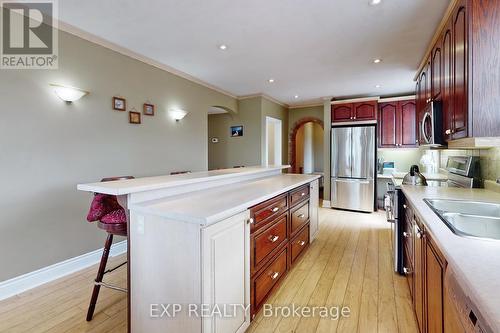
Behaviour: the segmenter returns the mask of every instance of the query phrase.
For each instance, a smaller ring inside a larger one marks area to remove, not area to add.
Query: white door
[[[264,156],[263,165],[282,165],[282,123],[280,119],[270,117],[266,117],[266,127],[265,144],[263,158]]]
[[[215,316],[202,319],[202,333],[243,333],[250,325],[250,238],[249,211],[245,211],[202,230],[202,304],[208,304],[212,307],[216,306],[222,311],[229,311],[229,317]]]

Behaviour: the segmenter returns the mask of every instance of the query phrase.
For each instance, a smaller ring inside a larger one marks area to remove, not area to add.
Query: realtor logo
[[[57,5],[56,0],[47,0],[43,1],[35,0],[29,1],[5,1],[1,2],[1,59],[0,68],[5,69],[58,69],[58,52],[57,13]]]

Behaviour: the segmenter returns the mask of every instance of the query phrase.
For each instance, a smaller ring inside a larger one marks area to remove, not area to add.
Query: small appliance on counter
[[[387,175],[391,175],[396,171],[395,167],[395,163],[392,161],[385,161],[387,162],[383,162],[382,174]]]
[[[409,173],[404,176],[402,184],[405,185],[423,186],[427,186],[428,184],[426,179],[419,171],[419,167],[416,165],[411,165]]]

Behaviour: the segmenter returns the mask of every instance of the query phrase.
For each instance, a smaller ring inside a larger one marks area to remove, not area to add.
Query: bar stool
[[[113,241],[114,235],[127,237],[127,221],[125,217],[125,220],[118,223],[105,223],[99,220],[97,222],[97,227],[107,233],[107,237],[105,243],[96,279],[95,278],[94,286],[88,310],[86,320],[91,321],[92,320],[100,289],[101,286],[126,293],[127,289],[105,283],[103,280],[104,275],[113,271],[128,263],[126,261],[113,268],[106,270],[107,263],[111,246]],[[119,180],[134,179],[134,176],[126,176],[122,177],[111,177],[102,179],[101,182],[115,181]],[[108,196],[115,200],[117,199],[113,196]]]

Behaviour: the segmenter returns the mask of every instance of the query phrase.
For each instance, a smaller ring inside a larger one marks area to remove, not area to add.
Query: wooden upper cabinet
[[[355,103],[353,105],[353,120],[373,120],[377,118],[377,101],[369,101],[365,102],[361,102]]]
[[[379,147],[382,148],[407,147],[416,147],[418,143],[416,135],[417,126],[416,125],[416,101],[412,99],[410,100],[384,102],[379,104],[378,128],[379,130]]]
[[[335,104],[331,106],[331,118],[332,122],[346,122],[355,121],[372,120],[376,120],[377,116],[377,102],[376,100],[370,101],[350,103],[340,104]]]
[[[406,101],[399,101],[398,105],[399,111],[399,122],[398,120],[400,131],[398,134],[400,147],[415,147],[418,145],[417,134],[417,126],[416,104],[414,100],[408,100]]]
[[[336,122],[351,121],[353,117],[353,105],[352,103],[348,103],[346,104],[340,104],[332,105],[331,110],[331,118],[332,122]]]
[[[389,148],[396,147],[397,143],[396,130],[397,125],[396,120],[396,116],[397,112],[398,104],[397,102],[387,102],[385,103],[380,103],[379,106],[379,147],[384,148]]]
[[[441,67],[442,63],[442,44],[439,39],[432,51],[431,58],[431,89],[432,93],[431,96],[432,100],[439,100],[441,96],[441,79],[442,71]]]
[[[453,75],[452,77],[453,69],[453,47],[452,24],[450,19],[446,25],[443,35],[441,51],[442,55],[442,62],[441,67],[442,71],[441,80],[441,96],[443,109],[443,129],[446,141],[450,141],[453,127],[452,123],[453,121]]]
[[[453,129],[452,138],[455,139],[467,137],[467,104],[468,100],[467,77],[467,72],[468,68],[467,63],[467,19],[465,1],[460,1],[453,14],[453,77],[454,81],[453,85],[454,89],[453,94],[454,98],[453,107]]]

